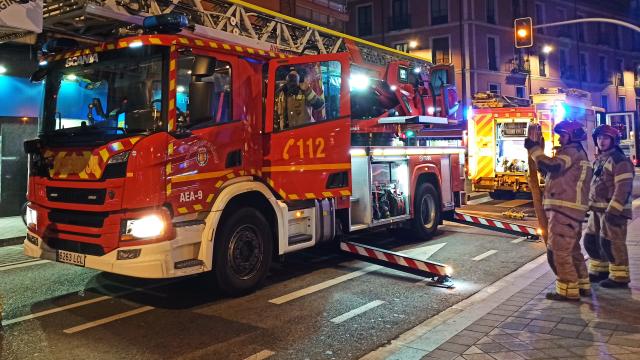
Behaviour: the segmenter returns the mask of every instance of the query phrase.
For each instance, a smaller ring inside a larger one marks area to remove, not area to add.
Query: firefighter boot
[[[582,297],[587,297],[591,296],[591,285],[590,278],[581,278],[578,280],[579,294]]]
[[[590,282],[595,283],[601,282],[609,277],[609,262],[595,259],[591,258],[588,264],[589,278]]]
[[[628,288],[628,284],[630,280],[629,275],[629,267],[624,265],[618,265],[610,264],[609,268],[610,276],[609,278],[601,282],[600,281],[600,286],[606,288]]]
[[[604,288],[628,288],[628,283],[624,282],[620,282],[609,279],[600,282],[599,285]]]
[[[545,297],[549,300],[564,301],[580,301],[580,294],[578,286],[578,283],[564,282],[556,279],[556,287],[555,292],[548,292]]]

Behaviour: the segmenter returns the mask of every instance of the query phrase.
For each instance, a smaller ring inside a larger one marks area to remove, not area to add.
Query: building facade
[[[303,20],[341,32],[346,32],[346,25],[349,20],[349,15],[347,11],[346,0],[248,0],[247,2],[255,4],[283,14]]]
[[[591,93],[593,104],[611,111],[640,111],[640,33],[613,24],[587,23],[539,28],[534,29],[534,47],[526,49],[514,49],[513,22],[515,18],[531,16],[534,24],[545,24],[580,18],[603,17],[616,19],[636,24],[640,23],[639,0],[617,0],[603,1],[531,0],[349,0],[348,4],[351,20],[346,28],[348,33],[398,49],[421,55],[435,63],[453,63],[456,70],[456,84],[467,105],[474,93],[489,91],[506,95],[526,98],[532,93],[538,93],[541,87],[579,88]]]

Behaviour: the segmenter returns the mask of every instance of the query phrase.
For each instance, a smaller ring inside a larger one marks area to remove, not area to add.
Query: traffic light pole
[[[532,27],[535,28],[540,28],[558,26],[578,23],[593,22],[603,22],[610,23],[626,27],[631,29],[637,32],[640,32],[640,27],[636,25],[626,22],[614,19],[602,18],[580,18],[582,19],[577,19],[558,22],[545,24],[539,24]]]

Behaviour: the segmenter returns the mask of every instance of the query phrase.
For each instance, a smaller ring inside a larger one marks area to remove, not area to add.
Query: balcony
[[[388,17],[388,23],[389,31],[394,31],[399,30],[406,29],[411,27],[411,19],[410,15],[406,14],[403,15],[395,16]]]

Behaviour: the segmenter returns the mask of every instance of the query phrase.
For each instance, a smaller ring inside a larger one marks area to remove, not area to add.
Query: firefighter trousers
[[[588,221],[587,229],[584,236],[585,249],[589,257],[589,266],[588,270],[590,274],[599,275],[608,274],[609,278],[614,281],[626,283],[630,282],[628,253],[626,244],[627,228],[627,219],[619,216],[615,222],[606,221],[604,212],[592,211]]]
[[[556,292],[560,295],[570,298],[579,298],[579,289],[589,290],[590,288],[587,267],[581,249],[579,240],[582,232],[580,222],[570,218],[563,214],[555,211],[546,211],[549,226],[548,230],[547,255],[550,267],[556,275]]]

